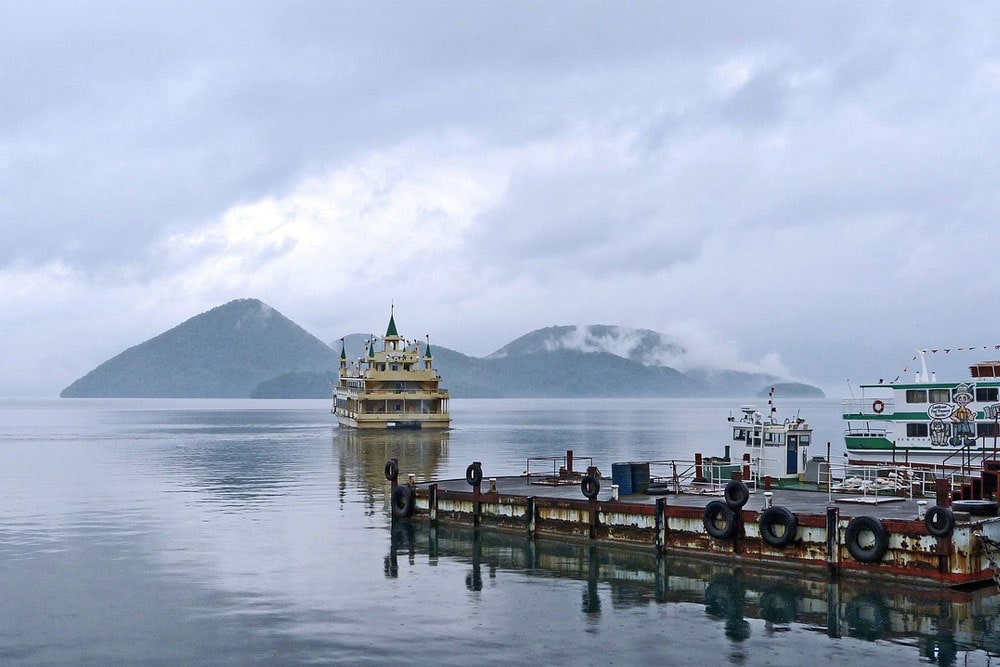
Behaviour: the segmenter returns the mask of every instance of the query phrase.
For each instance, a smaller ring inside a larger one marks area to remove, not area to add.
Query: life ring
[[[479,462],[474,462],[467,467],[466,474],[466,480],[469,485],[474,487],[479,485],[481,483],[483,476],[481,465]]]
[[[759,529],[762,539],[771,546],[780,548],[788,545],[795,539],[798,527],[797,516],[787,508],[780,506],[773,506],[766,509],[759,515],[758,520]],[[781,530],[775,530],[780,526]]]
[[[735,510],[723,501],[715,500],[708,503],[703,514],[703,524],[707,533],[714,538],[719,539],[726,539],[731,538],[735,534],[737,525]]]
[[[600,481],[593,475],[587,475],[582,478],[581,486],[583,495],[592,500],[596,498],[600,491]]]
[[[873,413],[880,414],[885,410],[885,405],[883,401],[877,398],[872,404]]]
[[[385,463],[384,475],[387,481],[393,482],[397,481],[398,477],[398,465],[395,461],[391,460]]]
[[[856,560],[863,563],[874,563],[880,561],[888,550],[889,534],[880,520],[869,516],[858,516],[850,520],[845,532],[845,542],[850,555]],[[870,544],[861,544],[861,536],[865,533],[872,533],[873,539]]]
[[[398,485],[392,492],[390,502],[392,516],[396,518],[405,518],[411,516],[414,510],[415,502],[413,491],[408,485]]]
[[[924,522],[929,533],[937,537],[946,537],[951,535],[955,526],[955,519],[954,512],[949,508],[941,506],[935,505],[926,512]]]
[[[730,480],[724,490],[724,498],[727,505],[735,510],[741,509],[749,500],[749,490],[746,484],[740,480]]]

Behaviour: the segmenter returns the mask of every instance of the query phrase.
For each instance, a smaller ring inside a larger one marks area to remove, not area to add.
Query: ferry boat
[[[433,367],[433,360],[429,339],[423,345],[418,341],[408,341],[399,335],[392,311],[385,334],[381,339],[381,350],[376,350],[374,338],[368,341],[366,355],[349,366],[344,341],[342,343],[338,384],[333,389],[333,410],[341,426],[359,429],[446,429],[450,427],[449,392],[440,387],[441,378]]]
[[[851,462],[883,462],[954,467],[978,467],[981,462],[996,460],[1000,444],[998,422],[1000,415],[1000,361],[985,361],[972,364],[967,378],[939,382],[935,375],[928,374],[923,352],[918,351],[921,366],[913,382],[894,382],[860,385],[860,395],[842,400],[842,418],[846,422],[845,441],[847,455]]]

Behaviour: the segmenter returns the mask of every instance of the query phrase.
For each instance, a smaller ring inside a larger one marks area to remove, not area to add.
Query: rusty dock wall
[[[712,498],[686,499],[684,505],[660,496],[655,502],[609,499],[560,497],[542,488],[538,494],[484,490],[479,486],[462,490],[437,483],[411,484],[407,493],[411,499],[408,513],[421,520],[484,527],[542,537],[595,542],[729,560],[750,559],[756,564],[790,567],[824,568],[834,573],[913,578],[942,585],[960,585],[989,580],[994,574],[990,555],[979,534],[1000,543],[1000,518],[976,519],[961,515],[947,536],[932,535],[922,519],[885,518],[877,520],[885,538],[884,550],[874,562],[865,562],[854,556],[847,540],[857,539],[857,530],[850,531],[852,517],[841,515],[841,507],[830,506],[819,512],[795,511],[796,525],[786,544],[775,546],[762,535],[760,520],[763,510],[733,508],[731,532],[722,537],[711,534],[706,507]]]

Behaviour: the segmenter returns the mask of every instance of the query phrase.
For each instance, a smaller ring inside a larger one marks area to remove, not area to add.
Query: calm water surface
[[[725,418],[739,403],[722,401],[454,400],[451,432],[360,435],[337,428],[326,401],[53,400],[0,402],[0,663],[20,665],[190,664],[235,665],[357,664],[721,664],[754,665],[847,664],[1000,664],[1000,597],[992,587],[967,594],[845,582],[708,565],[646,553],[566,544],[426,525],[390,523],[382,468],[389,457],[399,457],[401,473],[426,478],[460,477],[471,460],[481,460],[487,476],[521,473],[531,456],[560,455],[568,448],[607,471],[614,461],[680,458],[719,453],[727,437]],[[822,451],[828,439],[840,453],[838,401],[802,401],[782,407],[810,418]]]

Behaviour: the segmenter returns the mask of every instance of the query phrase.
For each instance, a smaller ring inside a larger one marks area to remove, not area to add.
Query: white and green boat
[[[923,352],[918,351],[921,366],[913,382],[894,382],[860,385],[860,395],[843,400],[842,416],[846,423],[845,440],[848,459],[852,463],[886,463],[960,468],[981,466],[984,462],[997,459],[1000,448],[1000,361],[984,361],[971,365],[968,378],[939,382],[936,377],[928,374]]]

